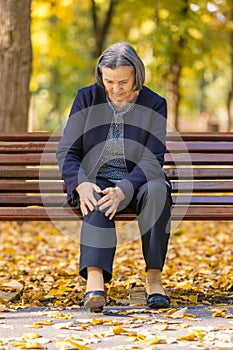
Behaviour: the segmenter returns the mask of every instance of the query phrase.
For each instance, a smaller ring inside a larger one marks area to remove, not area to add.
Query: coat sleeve
[[[167,110],[166,99],[161,98],[158,104],[154,108],[154,112],[151,117],[150,130],[148,130],[148,134],[144,145],[140,145],[140,148],[142,148],[142,155],[140,159],[134,166],[131,171],[127,174],[125,178],[119,182],[117,186],[120,187],[127,197],[129,196],[132,197],[134,191],[138,189],[141,185],[153,179],[157,178],[161,178],[165,179],[165,175],[162,168],[164,163],[164,155],[166,151],[166,130]],[[137,144],[135,142],[135,153],[137,148]]]
[[[88,179],[81,165],[82,159],[82,144],[83,132],[85,123],[85,119],[84,98],[80,89],[77,95],[72,106],[70,114],[66,125],[64,131],[62,138],[60,140],[56,154],[61,174],[67,188],[67,200],[75,199],[77,196],[75,189],[81,182],[88,181]]]

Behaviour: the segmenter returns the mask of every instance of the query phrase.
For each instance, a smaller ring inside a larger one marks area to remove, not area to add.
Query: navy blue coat
[[[105,90],[96,84],[80,89],[73,103],[69,117],[62,137],[58,145],[57,156],[61,173],[67,187],[67,198],[68,202],[77,197],[75,189],[79,184],[85,181],[89,181],[103,149],[104,145],[112,119],[113,112],[106,100]],[[168,180],[162,169],[164,162],[164,156],[166,149],[166,123],[167,113],[166,100],[148,88],[143,85],[136,102],[135,107],[124,116],[124,149],[128,175],[117,184],[129,199],[141,185],[150,180],[160,177]]]

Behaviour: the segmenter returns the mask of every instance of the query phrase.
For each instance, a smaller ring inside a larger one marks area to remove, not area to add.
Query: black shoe
[[[84,294],[84,305],[85,307],[89,307],[91,312],[101,312],[103,311],[103,307],[106,303],[106,294],[104,291],[100,290],[95,290],[97,291],[89,291]]]
[[[168,308],[170,305],[170,300],[168,296],[157,293],[153,293],[155,294],[146,295],[146,297],[147,305],[151,308],[155,309],[160,308]]]

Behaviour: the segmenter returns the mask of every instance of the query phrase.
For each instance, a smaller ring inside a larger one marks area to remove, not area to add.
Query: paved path
[[[107,306],[102,314],[94,314],[83,308],[50,309],[42,308],[33,308],[19,309],[13,312],[0,312],[0,349],[42,349],[55,350],[78,349],[82,350],[89,349],[162,349],[170,350],[193,349],[233,349],[233,306],[199,306],[184,308],[183,306],[169,309],[160,312],[141,307],[115,307]],[[36,334],[39,338],[31,340]]]

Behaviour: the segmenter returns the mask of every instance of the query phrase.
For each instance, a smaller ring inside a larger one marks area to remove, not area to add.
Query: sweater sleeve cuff
[[[125,199],[129,205],[129,203],[130,203],[133,197],[134,193],[134,189],[132,184],[129,180],[125,179],[121,180],[118,184],[117,182],[117,187],[119,187],[123,192],[126,198]]]

